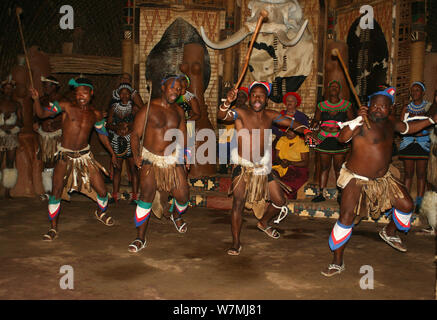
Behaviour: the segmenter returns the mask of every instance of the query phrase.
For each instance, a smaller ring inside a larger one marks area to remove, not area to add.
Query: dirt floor
[[[0,200],[0,299],[164,299],[168,300],[229,299],[281,300],[298,299],[435,299],[435,237],[421,235],[414,229],[405,237],[409,252],[399,253],[380,240],[378,232],[383,226],[372,223],[362,223],[354,229],[345,257],[346,271],[337,277],[325,278],[319,272],[332,260],[327,239],[336,220],[331,219],[290,216],[280,223],[281,238],[275,241],[256,229],[256,219],[251,215],[245,215],[242,233],[243,252],[237,257],[227,256],[226,250],[231,244],[229,212],[191,207],[184,217],[190,226],[185,235],[178,234],[169,220],[152,218],[147,235],[148,247],[136,255],[129,253],[126,248],[136,235],[133,219],[134,207],[124,202],[109,208],[116,221],[116,226],[106,227],[92,216],[96,205],[78,195],[72,203],[62,202],[59,237],[52,243],[42,242],[42,235],[48,230],[47,203],[36,199]],[[74,289],[60,289],[60,281],[64,274],[59,272],[63,265],[72,266],[74,273]],[[373,267],[374,287],[366,290],[360,289],[360,279],[369,273],[360,273],[360,268],[365,265]]]

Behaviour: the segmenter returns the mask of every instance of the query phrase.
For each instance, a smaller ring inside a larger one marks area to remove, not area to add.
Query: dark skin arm
[[[184,140],[183,144],[183,148],[186,149],[187,147],[187,129],[185,121],[185,116],[183,111],[182,108],[178,108],[176,109],[180,116],[181,122],[180,120],[179,129],[183,134]],[[190,166],[190,165],[188,162],[188,158],[187,160],[186,155],[184,155],[186,164],[186,169],[189,170]]]
[[[146,113],[147,108],[141,108],[137,114],[136,115],[134,120],[133,127],[131,135],[131,147],[133,156],[135,163],[138,168],[141,168],[142,164],[142,160],[140,150],[141,146],[140,145],[140,140],[142,136],[143,132]]]
[[[38,118],[43,119],[51,117],[55,117],[56,113],[42,107],[40,102],[39,95],[38,91],[36,89],[32,88],[30,90],[31,96],[34,101],[33,105],[33,109]],[[58,103],[63,113],[66,109],[67,109],[70,104],[70,103],[66,101],[63,101]]]
[[[311,121],[310,126],[313,129],[318,126],[321,120],[321,113],[320,109],[316,106],[316,108],[313,120]]]
[[[132,100],[134,103],[138,108],[138,109],[142,109],[144,105],[144,102],[143,102],[141,97],[139,93],[138,92],[133,96]]]
[[[111,161],[113,166],[118,168],[119,167],[117,161],[117,159],[115,153],[112,148],[109,141],[108,137],[105,135],[98,133],[98,137],[101,142],[111,155]],[[103,120],[103,114],[101,111],[97,111],[96,109],[95,114],[96,118],[96,122]]]
[[[117,126],[113,125],[113,119],[114,109],[115,108],[111,107],[108,113],[107,123],[106,124],[106,128],[112,131],[116,131],[117,130]]]

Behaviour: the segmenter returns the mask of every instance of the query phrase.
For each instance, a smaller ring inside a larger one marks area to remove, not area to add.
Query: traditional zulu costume
[[[270,150],[266,150],[263,157],[255,163],[249,160],[242,158],[238,153],[238,148],[233,148],[231,151],[231,162],[234,166],[232,173],[232,179],[233,183],[229,190],[229,194],[233,194],[233,192],[242,179],[244,181],[246,186],[245,193],[246,204],[253,209],[255,215],[258,219],[262,218],[264,214],[265,202],[270,200],[268,184],[271,181],[275,179],[271,169],[272,156]],[[258,86],[263,86],[267,91],[267,96],[269,96],[271,92],[271,84],[266,82],[254,81],[249,88],[249,95],[253,87]],[[282,211],[275,222],[278,223],[287,216],[288,210],[287,206],[279,206],[271,202],[272,206]],[[238,117],[238,113],[237,110],[230,110],[228,107],[228,113],[224,119],[225,121],[228,116],[233,118],[235,121]],[[275,123],[284,119],[284,116],[280,115],[272,121]],[[292,127],[294,121],[293,121],[290,127]]]
[[[321,142],[316,146],[315,150],[322,153],[336,154],[340,153],[344,153],[348,151],[348,146],[339,142],[338,137],[340,133],[340,129],[336,132],[328,132],[323,129],[328,127],[333,128],[339,128],[337,123],[347,121],[347,110],[351,107],[351,103],[347,100],[341,99],[338,103],[334,104],[327,100],[320,102],[317,106],[321,112],[321,118],[322,122],[320,126],[320,131],[317,137]],[[332,113],[334,112],[338,112],[334,115]]]
[[[421,136],[409,135],[404,136],[401,141],[399,148],[399,159],[418,160],[422,159],[426,161],[429,157],[430,147],[430,141],[429,130],[425,129],[421,131],[422,135]],[[405,115],[404,121],[413,121],[416,116],[420,114],[425,114],[429,109],[432,104],[424,100],[420,105],[416,106],[413,102],[409,103],[407,107],[407,111]]]
[[[363,217],[367,217],[370,214],[373,219],[378,219],[383,211],[387,216],[391,215],[398,229],[406,232],[411,228],[410,220],[412,212],[405,213],[394,207],[396,199],[403,198],[403,193],[401,189],[403,185],[397,176],[396,170],[391,164],[386,174],[382,177],[373,179],[359,175],[347,168],[347,163],[343,163],[337,183],[340,188],[344,189],[352,179],[356,179],[356,185],[362,185],[360,197],[358,203],[355,208],[356,217],[352,225],[348,226],[341,224],[338,220],[334,227],[329,238],[329,246],[333,251],[344,245],[349,239],[352,233],[352,229]],[[363,124],[363,118],[360,116],[355,119],[344,123],[339,123],[340,128],[350,126],[351,130]],[[395,89],[391,87],[383,91],[379,91],[369,96],[369,104],[371,98],[376,95],[383,95],[389,97],[394,104]],[[384,229],[382,232],[387,236]]]
[[[184,163],[183,154],[189,154],[189,152],[186,148],[183,152],[179,145],[173,153],[174,154],[163,156],[154,154],[148,150],[143,145],[141,156],[144,164],[151,164],[151,167],[147,171],[146,175],[150,174],[151,170],[153,169],[156,185],[155,197],[153,203],[145,202],[138,199],[134,219],[136,227],[139,227],[146,222],[149,217],[152,210],[152,204],[154,213],[157,217],[161,218],[163,210],[161,201],[158,199],[160,191],[168,193],[179,187],[179,182],[176,170],[177,165],[183,165]],[[175,222],[183,218],[180,217],[187,210],[189,202],[180,205],[175,198],[173,204],[173,205],[180,216],[174,219],[172,214],[170,217],[179,233],[184,228],[186,224],[185,222],[178,228]],[[160,82],[164,85],[167,80],[174,79],[173,84],[175,80],[181,78],[176,76],[170,76],[164,79]]]
[[[4,113],[0,113],[0,126],[7,125],[15,126],[7,133],[0,128],[0,152],[2,152],[16,149],[19,145],[18,140],[18,134],[20,131],[20,127],[16,126],[17,118],[16,112],[12,113],[6,118]],[[18,173],[16,168],[4,168],[0,173],[0,180],[3,184],[4,188],[9,189],[13,188],[16,184],[18,177]]]
[[[2,152],[16,149],[19,145],[18,138],[18,134],[21,128],[16,125],[17,121],[17,114],[14,112],[7,115],[4,113],[0,113],[0,126],[8,125],[9,126],[15,126],[7,133],[0,128],[0,152]],[[4,187],[4,188],[9,189],[13,188],[16,184],[18,177],[18,172],[16,168],[5,168],[2,170],[0,170],[0,181]],[[9,75],[7,79],[1,82],[0,87],[2,87],[7,84],[8,84],[15,88],[15,82],[12,78],[12,75]]]
[[[17,119],[17,115],[14,111],[6,118],[5,114],[3,113],[0,114],[0,126],[7,125],[11,126],[16,125],[10,130],[8,134],[0,128],[0,151],[13,150],[19,146],[18,139],[18,134],[20,131],[20,127],[16,126]]]
[[[125,159],[132,157],[131,142],[130,144],[131,135],[129,134],[125,136],[120,136],[115,132],[109,129],[109,139],[112,147],[117,157]],[[129,124],[133,123],[134,119],[132,100],[125,105],[120,102],[113,103],[112,107],[114,108],[113,119],[112,124],[116,126],[123,122]]]
[[[91,186],[90,177],[91,171],[97,172],[101,170],[108,176],[106,169],[99,163],[95,159],[90,150],[89,145],[80,150],[72,150],[65,148],[59,143],[55,158],[56,162],[62,160],[67,162],[67,166],[63,181],[64,186],[61,198],[65,200],[70,200],[68,193],[74,191],[82,193],[89,197],[93,200],[97,202],[99,208],[103,214],[99,216],[95,213],[98,219],[109,226],[111,217],[104,218],[107,209],[108,201],[108,194],[104,197],[100,197]],[[49,219],[54,220],[60,211],[60,205],[61,199],[56,199],[52,194],[49,198],[49,204],[48,208],[49,214]],[[95,123],[94,127],[99,134],[108,136],[105,126],[105,121],[104,119]],[[50,103],[50,108],[47,108],[55,114],[58,114],[62,112],[58,102]],[[74,79],[70,79],[69,85],[74,87],[87,86],[93,90],[93,85],[86,83],[77,83]]]

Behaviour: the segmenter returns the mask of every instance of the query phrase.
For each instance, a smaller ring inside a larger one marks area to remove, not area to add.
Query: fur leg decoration
[[[45,194],[46,193],[51,193],[52,189],[52,180],[54,168],[46,168],[42,173],[42,182]]]
[[[435,230],[437,226],[437,192],[429,191],[427,191],[424,195],[421,206],[420,210],[420,214],[422,214],[427,217],[429,223]]]
[[[3,173],[2,182],[3,186],[7,189],[11,189],[16,185],[18,177],[18,174],[17,169],[13,168],[5,168],[4,170],[3,168]]]

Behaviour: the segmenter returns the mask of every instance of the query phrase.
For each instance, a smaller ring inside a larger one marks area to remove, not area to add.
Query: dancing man
[[[0,101],[0,170],[5,155],[6,157],[5,168],[0,173],[0,180],[5,189],[5,196],[7,199],[11,199],[10,191],[16,184],[18,177],[18,173],[15,167],[16,151],[19,144],[18,141],[18,135],[23,125],[22,119],[23,119],[21,104],[13,99],[13,92],[15,88],[15,82],[10,75],[8,79],[2,82],[0,88],[1,92]]]
[[[408,251],[395,230],[407,232],[410,228],[410,220],[413,209],[413,202],[407,190],[400,180],[394,176],[393,169],[391,163],[393,142],[395,131],[405,135],[417,132],[435,123],[437,115],[422,120],[411,122],[396,120],[393,109],[395,89],[390,87],[382,91],[378,91],[370,96],[368,106],[360,107],[357,119],[343,123],[339,123],[341,130],[338,141],[345,143],[352,140],[352,147],[350,156],[347,162],[343,164],[337,183],[343,190],[340,209],[340,216],[333,229],[329,238],[329,247],[334,252],[332,263],[321,273],[328,277],[338,274],[345,270],[343,257],[345,246],[352,234],[352,229],[361,219],[370,215],[374,219],[378,219],[382,211],[391,216],[391,220],[379,233],[380,237],[388,244],[397,250],[404,252]],[[368,116],[370,124],[370,129],[363,125],[363,118]]]
[[[94,214],[98,220],[108,226],[114,226],[114,220],[107,214],[108,194],[100,170],[107,174],[103,166],[96,161],[91,152],[88,142],[93,126],[98,133],[99,139],[110,153],[112,164],[117,167],[116,156],[110,145],[102,112],[90,104],[94,89],[92,83],[83,77],[76,80],[70,79],[69,85],[75,87],[76,101],[72,103],[67,101],[50,103],[49,108],[43,108],[40,103],[38,91],[33,88],[30,90],[34,101],[33,107],[37,116],[42,119],[55,116],[62,112],[62,138],[55,157],[56,162],[54,171],[52,192],[49,198],[48,210],[51,227],[49,231],[44,235],[43,240],[50,241],[54,240],[58,234],[59,219],[61,199],[69,200],[68,192],[73,191],[81,192],[97,202],[98,207]]]
[[[232,182],[233,206],[231,216],[231,228],[233,240],[232,247],[226,252],[230,255],[239,255],[242,248],[240,241],[240,236],[242,224],[242,214],[246,201],[256,206],[260,203],[268,201],[269,203],[260,215],[254,210],[258,220],[257,227],[271,238],[277,239],[281,236],[278,231],[269,225],[270,220],[279,213],[281,214],[275,222],[279,223],[286,215],[288,211],[283,190],[271,171],[271,128],[273,124],[285,126],[305,134],[307,138],[312,138],[312,132],[308,128],[289,117],[285,117],[275,111],[266,109],[267,103],[271,90],[271,84],[265,82],[255,81],[249,86],[249,108],[244,106],[231,109],[231,104],[237,98],[238,88],[229,91],[225,102],[218,108],[217,119],[235,121],[238,143],[238,148],[233,149],[231,153],[231,160],[234,165],[232,173]]]
[[[157,190],[170,193],[175,200],[176,213],[171,213],[170,218],[179,234],[187,232],[187,226],[182,217],[188,207],[189,195],[189,189],[186,170],[183,164],[184,155],[187,151],[186,147],[187,135],[184,110],[177,105],[177,100],[181,94],[182,88],[180,78],[175,75],[169,75],[161,82],[161,97],[151,100],[150,105],[140,110],[135,117],[131,139],[132,152],[136,164],[140,171],[140,194],[135,213],[134,219],[137,230],[137,236],[128,247],[129,252],[138,252],[146,247],[146,241],[145,237],[154,198]],[[180,133],[176,141],[171,140],[168,133],[172,130]],[[175,149],[168,151],[175,145]]]

